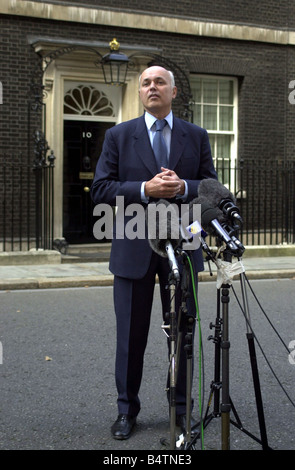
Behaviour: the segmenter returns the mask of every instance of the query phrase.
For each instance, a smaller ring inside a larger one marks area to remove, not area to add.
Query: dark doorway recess
[[[101,152],[104,137],[106,130],[114,125],[114,123],[106,122],[78,121],[64,120],[64,159],[63,182],[63,235],[67,242],[72,244],[91,243],[97,242],[93,235],[93,226],[96,219],[93,216],[93,209],[94,205],[91,199],[89,191],[93,178],[97,161]]]

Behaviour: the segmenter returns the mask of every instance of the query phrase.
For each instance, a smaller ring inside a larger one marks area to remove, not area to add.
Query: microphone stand
[[[210,329],[215,328],[215,336],[209,336],[208,340],[212,340],[215,344],[214,373],[214,380],[212,381],[208,403],[203,422],[204,429],[214,417],[221,417],[221,440],[222,450],[230,450],[230,421],[231,401],[229,393],[229,352],[230,348],[229,333],[229,304],[230,300],[229,293],[230,285],[224,282],[217,291],[217,314],[215,324],[210,323]],[[203,244],[203,248],[207,254],[207,260],[215,261],[214,255],[209,251],[208,246]],[[224,255],[224,260],[230,262],[232,256],[229,250],[225,248]],[[214,398],[214,412],[209,416],[209,411],[213,396]],[[221,404],[220,401],[220,390],[221,392]],[[196,439],[199,437],[199,433],[195,438]]]
[[[176,288],[178,285],[179,279],[171,268],[168,285],[170,294],[170,311],[167,315],[168,324],[162,325],[162,329],[167,330],[170,346],[169,371],[169,394],[170,416],[170,450],[176,450],[176,390],[177,378],[179,367],[180,352],[183,344],[183,334],[185,331],[185,343],[184,347],[187,359],[186,364],[187,377],[186,382],[186,431],[182,442],[177,445],[185,448],[191,441],[192,388],[193,360],[193,336],[195,317],[188,313],[186,302],[190,295],[189,290],[189,284],[190,275],[186,251],[181,251],[184,266],[182,271],[181,282],[181,303],[177,320],[176,316],[175,305]],[[166,440],[162,440],[163,445]]]
[[[168,336],[170,345],[169,376],[169,395],[170,417],[170,449],[173,450],[175,449],[176,439],[176,394],[177,372],[177,355],[176,357],[177,349],[176,347],[177,343],[176,339],[177,337],[177,330],[176,313],[175,304],[176,288],[178,281],[174,273],[171,269],[169,276],[168,283],[170,295],[170,311],[167,316],[169,317],[169,324],[161,326],[163,329],[167,329],[169,332]]]
[[[178,321],[178,334],[177,357],[179,362],[179,358],[184,332],[185,334],[185,340],[184,349],[186,352],[186,430],[182,446],[185,448],[191,441],[191,426],[192,404],[192,387],[193,365],[193,340],[195,320],[195,316],[189,313],[187,307],[187,301],[190,296],[189,288],[190,284],[190,273],[188,259],[189,254],[183,251],[181,253],[184,266],[181,281],[181,291],[182,295]]]
[[[231,406],[229,392],[229,351],[230,347],[229,334],[229,300],[230,302],[229,292],[230,284],[222,284],[221,289],[222,321],[222,325],[223,325],[220,344],[222,355],[222,398],[220,410],[221,410],[221,436],[222,450],[230,450],[230,414]],[[227,261],[231,260],[231,254],[225,249],[224,256],[224,260]]]
[[[210,394],[206,411],[203,422],[204,429],[213,418],[221,416],[221,438],[222,450],[230,450],[230,424],[232,424],[254,440],[261,444],[263,450],[270,450],[268,443],[264,415],[262,398],[257,363],[254,340],[254,336],[250,329],[250,320],[249,309],[245,286],[245,273],[240,273],[240,282],[247,327],[247,337],[253,381],[256,403],[261,439],[258,438],[244,428],[236,410],[230,397],[229,388],[229,352],[230,348],[229,333],[229,305],[230,299],[229,295],[230,285],[224,282],[217,291],[217,314],[215,324],[210,323],[210,329],[215,328],[215,335],[207,338],[215,343],[215,355],[214,380],[211,384]],[[211,260],[215,263],[215,257],[206,244],[202,246],[207,255],[207,261]],[[228,248],[223,251],[224,261],[232,262],[232,254]],[[214,409],[213,413],[209,415],[209,411],[213,396],[214,398]],[[236,421],[234,421],[229,417],[232,410]],[[220,306],[222,306],[222,316],[220,316]],[[198,433],[194,439],[200,438]],[[220,389],[221,391],[221,404],[220,401]],[[222,376],[222,381],[220,378],[220,371]]]

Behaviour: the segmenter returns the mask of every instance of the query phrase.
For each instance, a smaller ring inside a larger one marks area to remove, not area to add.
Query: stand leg
[[[187,324],[186,343],[185,347],[187,356],[187,373],[186,388],[187,392],[186,399],[186,441],[187,443],[191,442],[191,424],[192,402],[192,380],[193,358],[193,330],[194,320],[192,316],[187,319]]]
[[[175,301],[175,284],[170,284],[170,297],[171,301],[170,310],[170,449],[174,451],[176,444],[176,383],[177,379],[176,360],[176,336],[177,328],[176,324]]]
[[[260,382],[257,364],[256,354],[255,350],[254,337],[252,333],[247,333],[248,344],[251,364],[253,381],[255,394],[259,425],[260,429],[261,441],[263,450],[269,449],[266,429],[264,415],[262,398],[260,386]]]
[[[229,293],[229,289],[227,285],[224,285],[222,291],[222,295],[221,299],[223,307],[223,330],[221,343],[222,355],[222,394],[221,413],[222,431],[221,436],[222,446],[222,450],[230,450],[230,408],[231,410],[229,391],[229,351],[230,347],[229,336],[229,324],[228,313]]]
[[[186,382],[187,390],[186,414],[187,419],[186,420],[186,441],[188,444],[191,440],[191,394],[190,392],[192,384],[191,377],[191,361],[187,360],[187,378]]]
[[[220,352],[221,330],[220,305],[220,290],[217,290],[217,314],[215,326],[215,333],[214,338],[212,338],[215,343],[214,372],[214,416],[220,415],[220,387],[221,383],[220,378]]]
[[[247,336],[249,352],[252,374],[255,395],[259,426],[260,428],[261,441],[263,450],[269,449],[268,444],[267,435],[264,416],[262,396],[261,392],[259,375],[255,348],[254,337],[253,333],[250,330],[250,316],[247,295],[245,284],[245,277],[244,273],[240,275],[240,282],[243,300],[244,310],[247,322]]]

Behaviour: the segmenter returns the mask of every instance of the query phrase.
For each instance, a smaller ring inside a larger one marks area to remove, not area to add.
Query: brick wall
[[[62,3],[80,6],[84,5],[122,10],[143,11],[178,16],[182,16],[228,22],[256,24],[274,27],[279,27],[294,26],[295,23],[293,2],[284,0],[279,2],[275,0],[250,0],[239,2],[235,0],[183,0],[179,1],[163,0],[160,2],[156,0],[73,0],[68,2],[64,0]]]
[[[37,35],[84,40],[96,40],[108,42],[114,36],[122,43],[147,45],[151,47],[161,44],[163,54],[181,67],[185,73],[203,73],[238,76],[240,85],[239,100],[239,156],[245,158],[256,156],[260,159],[281,158],[294,158],[294,146],[292,132],[295,122],[295,105],[291,105],[288,100],[288,84],[295,76],[295,48],[262,43],[169,34],[156,32],[105,27],[93,25],[74,24],[18,17],[0,16],[0,23],[3,39],[0,44],[1,74],[0,80],[3,86],[3,103],[0,107],[1,119],[1,149],[9,153],[16,150],[22,151],[26,148],[27,131],[28,95],[33,69],[37,61],[37,56],[28,44],[28,35]],[[33,126],[39,126],[37,121]]]
[[[239,94],[238,123],[239,129],[238,158],[246,160],[256,159],[268,166],[272,164],[271,160],[295,160],[295,140],[293,136],[295,125],[295,105],[290,104],[288,98],[290,91],[288,87],[290,81],[295,79],[295,47],[268,43],[194,36],[89,24],[65,22],[17,16],[0,15],[1,40],[0,45],[0,79],[3,89],[3,102],[0,106],[0,156],[6,153],[11,160],[21,153],[27,158],[28,114],[28,96],[34,68],[37,62],[37,56],[28,43],[28,36],[48,36],[56,38],[109,42],[115,36],[121,44],[138,45],[161,48],[165,57],[178,64],[187,76],[192,73],[224,75],[239,77]],[[238,9],[233,7],[236,2],[212,2],[191,2],[185,1],[181,2],[182,11],[178,12],[174,3],[163,0],[161,10],[164,14],[191,16],[213,20],[234,21],[283,28],[293,21],[294,15],[290,15],[291,6],[285,2],[281,2],[279,8],[277,2],[259,2],[254,15],[252,6],[254,2],[242,2]],[[148,0],[141,2],[126,0],[123,8],[160,12],[158,3]],[[88,0],[86,4],[107,7],[120,8],[120,1],[104,0],[97,2]],[[31,131],[41,128],[41,112],[33,113],[34,117],[31,121]],[[180,112],[179,100],[174,111]],[[30,156],[31,162],[34,157],[31,151]],[[84,3],[78,0],[72,3]]]

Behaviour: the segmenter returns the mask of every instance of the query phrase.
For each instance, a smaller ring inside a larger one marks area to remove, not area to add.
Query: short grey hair
[[[172,71],[168,70],[169,75],[170,75],[172,88],[173,87],[175,86],[175,79],[174,75]]]
[[[173,72],[169,70],[166,71],[169,73],[169,74],[171,82],[171,87],[173,88],[175,85],[175,78]],[[139,76],[139,89],[140,87],[141,80],[142,74],[142,72]]]

